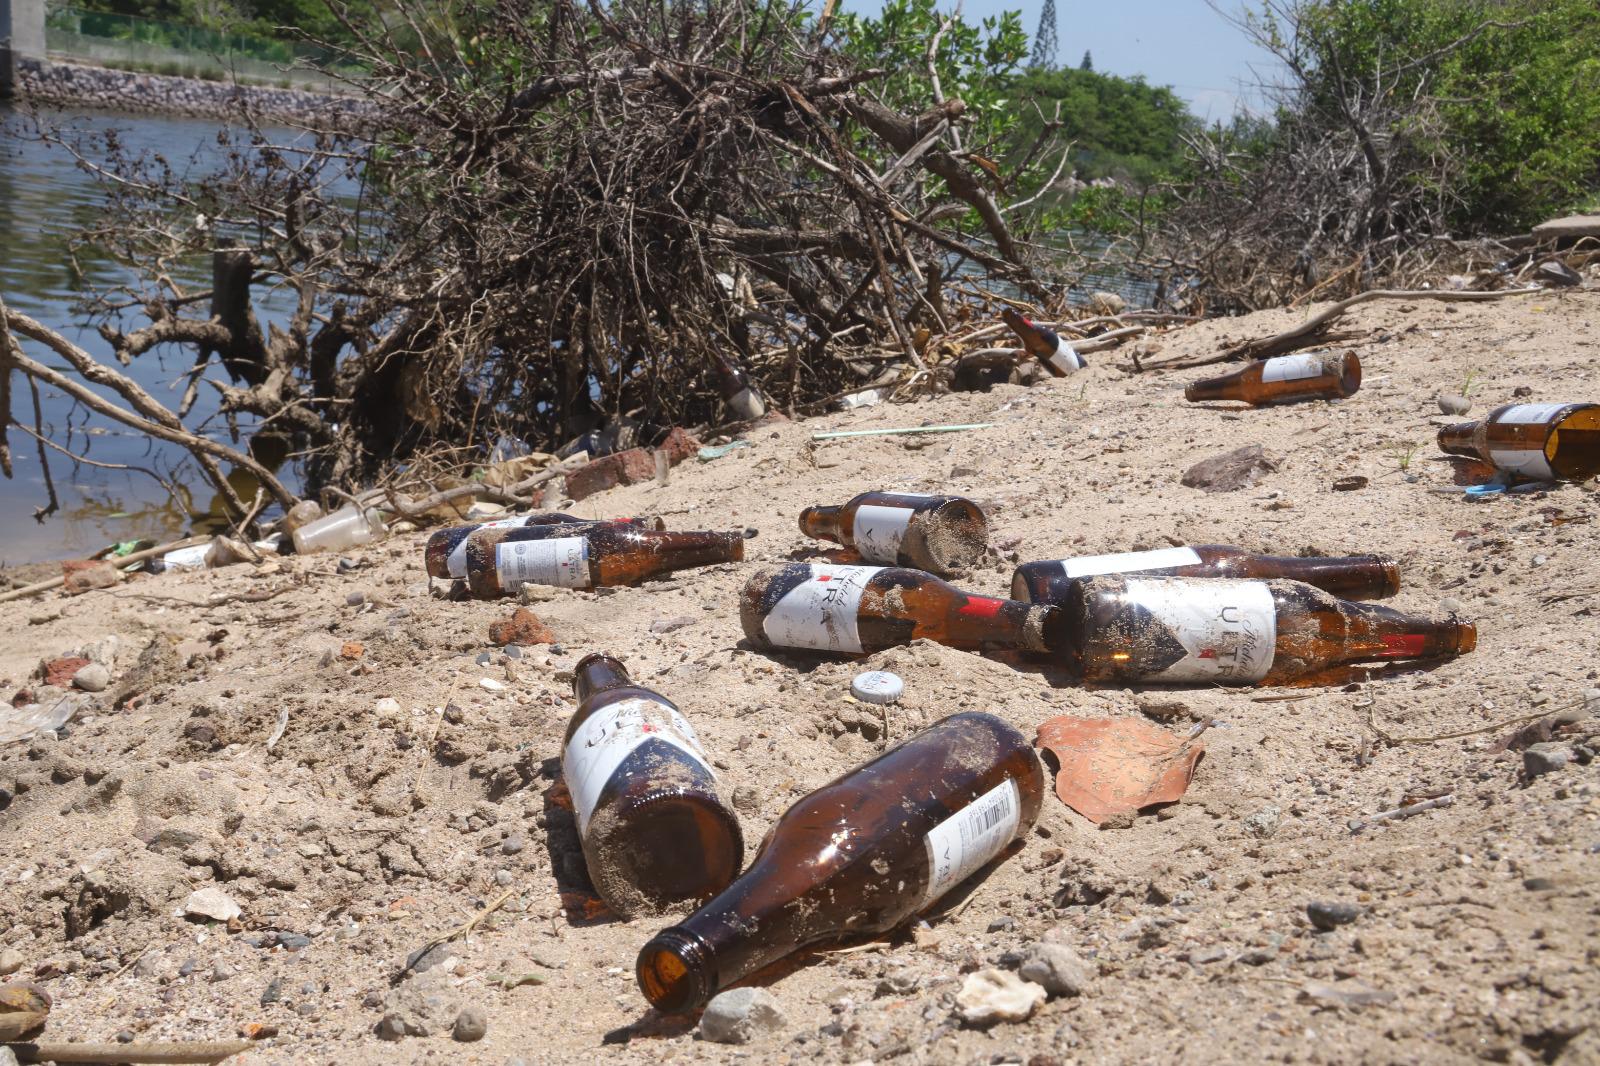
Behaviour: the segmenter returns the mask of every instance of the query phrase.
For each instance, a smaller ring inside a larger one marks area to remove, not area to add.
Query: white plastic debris
[[[877,704],[888,704],[896,702],[903,694],[904,686],[903,680],[893,673],[886,671],[869,671],[858,675],[851,681],[851,692],[854,697],[865,702]]]

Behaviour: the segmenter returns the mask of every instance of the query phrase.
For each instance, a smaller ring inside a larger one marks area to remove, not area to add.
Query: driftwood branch
[[[1261,358],[1263,353],[1292,350],[1283,346],[1305,338],[1314,338],[1336,321],[1350,308],[1363,303],[1381,299],[1421,300],[1428,299],[1452,302],[1476,302],[1538,293],[1545,290],[1534,288],[1485,292],[1418,290],[1369,290],[1333,304],[1309,317],[1290,329],[1271,336],[1244,341],[1214,355],[1146,363],[1144,369],[1174,370],[1191,368],[1239,359]]]

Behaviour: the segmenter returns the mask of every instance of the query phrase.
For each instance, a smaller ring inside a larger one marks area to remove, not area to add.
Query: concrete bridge
[[[0,99],[8,99],[16,93],[21,79],[19,67],[22,61],[44,64],[46,57],[45,28],[45,0],[0,0]]]

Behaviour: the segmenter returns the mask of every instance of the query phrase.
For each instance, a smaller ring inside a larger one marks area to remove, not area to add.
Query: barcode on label
[[[1015,836],[1020,818],[1020,794],[1014,779],[1007,778],[963,809],[947,818],[927,834],[926,843],[929,865],[928,887],[924,902],[931,902],[968,877],[1001,852]]]
[[[1011,812],[1011,807],[1008,796],[1002,794],[996,803],[984,810],[978,812],[970,819],[970,835],[974,837],[979,836],[1009,816]]]

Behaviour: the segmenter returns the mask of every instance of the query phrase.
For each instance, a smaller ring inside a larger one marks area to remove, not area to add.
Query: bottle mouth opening
[[[683,1013],[703,1005],[711,998],[713,987],[704,962],[704,952],[699,941],[679,931],[669,929],[659,934],[644,946],[637,959],[636,976],[641,990],[654,1009],[665,1014]]]
[[[1469,622],[1459,622],[1456,629],[1457,637],[1456,654],[1466,654],[1475,650],[1477,639],[1477,633],[1475,625]]]
[[[624,668],[624,664],[613,656],[603,652],[592,652],[581,659],[574,668],[574,674],[580,673],[589,666],[597,662],[604,661],[610,662],[620,669]]]

